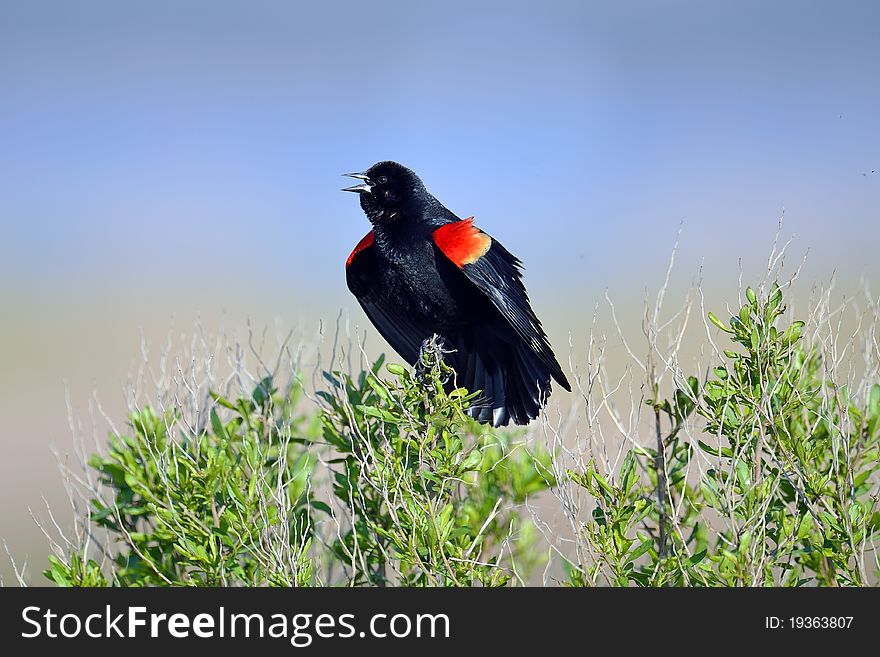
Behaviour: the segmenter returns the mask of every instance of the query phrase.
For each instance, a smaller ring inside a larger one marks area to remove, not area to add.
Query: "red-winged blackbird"
[[[537,417],[549,394],[551,376],[568,391],[572,390],[558,363],[540,323],[531,308],[521,277],[521,262],[495,240],[473,225],[473,217],[462,220],[430,194],[415,173],[394,161],[379,162],[363,173],[344,174],[363,182],[343,190],[360,194],[360,204],[374,228],[357,245],[346,261],[347,285],[383,337],[411,365],[417,364],[423,342],[437,333],[449,351],[444,358],[456,374],[456,384],[473,392],[483,391],[468,411],[479,422],[501,426],[509,423],[524,424]]]

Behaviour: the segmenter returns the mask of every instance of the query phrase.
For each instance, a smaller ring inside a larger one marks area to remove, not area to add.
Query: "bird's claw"
[[[432,372],[436,370],[440,372],[444,377],[442,382],[445,384],[449,373],[444,360],[444,354],[452,353],[456,350],[447,348],[447,341],[441,336],[437,334],[433,334],[432,336],[424,340],[420,347],[416,369],[416,374],[419,378],[424,379]]]

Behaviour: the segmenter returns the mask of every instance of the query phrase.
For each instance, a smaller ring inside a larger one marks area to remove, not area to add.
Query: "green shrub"
[[[594,495],[597,504],[585,527],[585,537],[599,558],[569,572],[573,584],[591,583],[603,569],[614,584],[661,585],[864,585],[876,574],[876,554],[873,568],[865,564],[880,526],[874,473],[880,468],[880,385],[871,385],[864,400],[827,378],[822,358],[802,341],[803,320],[781,327],[783,291],[775,284],[765,300],[748,288],[746,305],[726,324],[709,312],[709,321],[727,334],[739,349],[724,349],[723,358],[702,385],[693,375],[668,399],[647,400],[655,415],[659,449],[639,448],[628,451],[616,478],[602,476],[594,459],[581,471],[570,471],[571,479]],[[694,440],[683,440],[681,429],[695,414],[703,419]],[[708,455],[711,467],[691,477],[695,449]]]
[[[380,360],[361,372],[325,371],[316,398],[308,398],[295,371],[286,385],[277,386],[278,372],[256,376],[248,394],[222,396],[211,382],[209,395],[184,381],[189,395],[157,395],[157,405],[132,411],[127,431],[111,433],[108,450],[87,461],[99,480],[86,488],[88,512],[78,537],[52,557],[45,576],[58,585],[498,586],[528,583],[542,565],[545,578],[571,585],[659,586],[864,585],[877,582],[878,562],[874,546],[880,526],[877,485],[880,462],[880,385],[869,382],[854,390],[842,384],[815,325],[810,336],[803,321],[784,323],[782,290],[776,284],[763,295],[748,289],[741,309],[725,323],[709,312],[707,325],[733,342],[715,350],[713,368],[688,376],[657,348],[657,311],[647,332],[651,357],[623,395],[634,404],[629,428],[612,404],[602,352],[589,362],[585,382],[576,377],[585,402],[584,424],[537,425],[555,443],[544,449],[524,430],[499,431],[473,422],[465,412],[475,394],[455,387],[437,342],[426,343],[416,372]],[[662,358],[677,383],[664,395],[651,358]],[[549,491],[539,506],[527,504],[530,497]],[[571,535],[560,532],[559,518],[570,520]],[[607,412],[611,429],[595,420]],[[546,501],[560,501],[555,517]],[[638,399],[636,385],[652,399]],[[681,344],[684,328],[671,343]]]
[[[282,396],[274,387],[272,376],[259,381],[252,394],[232,402],[212,391],[212,405],[205,426],[193,427],[171,413],[161,416],[149,408],[131,414],[128,433],[111,435],[108,453],[89,459],[108,495],[96,494],[89,500],[91,524],[106,531],[114,546],[109,570],[87,556],[85,546],[65,560],[52,556],[46,576],[58,585],[260,585],[305,586],[319,583],[314,563],[330,561],[330,582],[351,585],[503,585],[515,575],[523,577],[542,560],[528,551],[536,537],[517,509],[528,495],[547,488],[549,454],[520,449],[510,436],[476,424],[464,414],[473,395],[460,388],[447,393],[443,385],[451,375],[437,352],[428,348],[418,377],[397,365],[386,366],[393,379],[380,379],[381,360],[355,380],[342,372],[324,373],[330,389],[319,393],[325,407],[306,414],[299,412],[302,388],[296,380]],[[323,487],[314,473],[320,454],[333,478]]]
[[[124,586],[167,585],[306,585],[312,582],[312,564],[307,554],[312,535],[310,505],[314,502],[309,480],[316,462],[302,446],[317,434],[316,420],[294,413],[303,390],[297,383],[281,396],[268,376],[255,387],[252,395],[231,402],[216,394],[206,425],[193,431],[170,412],[161,417],[149,407],[130,415],[127,434],[111,435],[108,454],[92,456],[89,463],[110,495],[91,498],[90,520],[121,547],[114,554],[108,581],[96,562],[76,553],[67,564],[54,557],[46,576],[59,585],[99,585],[109,583]]]
[[[323,416],[324,438],[340,456],[335,461],[333,493],[352,522],[350,529],[332,544],[332,552],[343,564],[351,564],[349,584],[470,586],[477,584],[499,586],[511,579],[507,569],[501,567],[501,547],[506,544],[514,558],[525,549],[522,538],[515,537],[523,522],[509,504],[521,504],[528,495],[547,488],[547,453],[537,456],[522,450],[512,453],[511,437],[474,423],[465,412],[474,395],[460,388],[447,393],[443,385],[453,376],[440,357],[439,347],[435,344],[424,350],[419,376],[393,363],[386,368],[395,378],[382,381],[378,376],[381,360],[367,373],[361,373],[356,382],[338,371],[328,376],[331,391],[319,393],[327,405]]]

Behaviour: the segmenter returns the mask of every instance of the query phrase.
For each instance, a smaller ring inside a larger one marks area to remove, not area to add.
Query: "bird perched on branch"
[[[479,422],[501,426],[509,423],[526,424],[538,416],[550,393],[551,377],[566,390],[572,390],[532,309],[521,278],[521,262],[498,242],[473,224],[473,218],[461,219],[430,194],[415,172],[393,161],[379,162],[363,173],[343,174],[362,182],[343,190],[359,194],[361,205],[373,228],[355,247],[346,263],[346,283],[376,328],[406,362],[416,365],[423,342],[436,334],[443,339],[446,361],[456,374],[455,385],[481,394],[467,411]]]

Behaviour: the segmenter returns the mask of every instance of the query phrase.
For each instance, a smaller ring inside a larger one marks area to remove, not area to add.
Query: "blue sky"
[[[880,157],[879,5],[875,3],[727,2],[370,3],[216,2],[6,2],[0,4],[0,219],[3,223],[3,280],[16,293],[84,295],[122,284],[134,294],[167,294],[171,306],[220,288],[241,293],[259,285],[300,300],[349,305],[340,270],[346,254],[368,228],[352,197],[338,193],[340,174],[390,157],[411,166],[452,210],[476,219],[526,262],[532,287],[550,294],[573,288],[592,298],[620,280],[638,282],[661,269],[678,224],[683,221],[685,254],[734,259],[764,252],[783,207],[789,228],[826,268],[871,269],[875,258]],[[183,277],[190,287],[169,292],[169,284]]]

